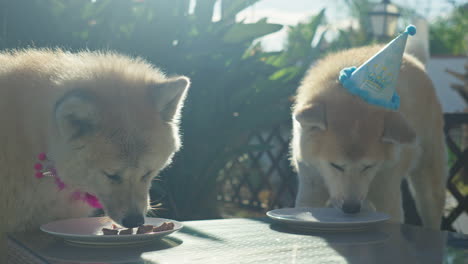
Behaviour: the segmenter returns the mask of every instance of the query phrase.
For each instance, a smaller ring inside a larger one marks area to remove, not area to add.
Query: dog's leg
[[[299,162],[297,167],[298,173],[299,182],[298,187],[298,193],[296,198],[295,207],[325,207],[329,197],[328,193],[322,179],[317,170]]]
[[[398,168],[397,170],[382,170],[374,179],[371,184],[367,198],[374,206],[377,211],[386,213],[390,215],[392,221],[399,222],[403,222],[403,213],[401,191],[400,187],[402,178],[400,175]]]
[[[442,149],[439,153],[435,151],[425,151],[422,158],[422,161],[417,168],[413,171],[408,179],[409,181],[410,189],[414,198],[418,212],[425,227],[436,229],[440,229],[445,200],[446,168],[444,155],[444,151]]]
[[[444,206],[445,204],[445,186],[436,172],[432,171],[429,169],[422,169],[417,171],[409,178],[410,188],[414,198],[418,212],[422,220],[423,226],[435,229],[440,229]]]
[[[0,221],[2,224],[0,227],[0,263],[9,263],[11,262],[7,262],[7,258],[8,254],[7,245],[6,231],[4,227],[6,225],[6,221],[4,221],[5,219],[0,219]],[[1,218],[1,215],[0,217]]]
[[[375,205],[377,211],[388,212],[394,221],[404,222],[403,206],[402,202],[401,185],[404,178],[409,178],[407,177],[415,165],[415,161],[419,159],[420,150],[419,147],[409,146],[401,149],[396,163],[391,162],[382,166],[382,168],[376,175],[369,189],[368,199]]]

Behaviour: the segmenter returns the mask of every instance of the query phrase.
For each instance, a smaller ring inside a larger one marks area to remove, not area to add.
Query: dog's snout
[[[122,219],[122,225],[127,228],[131,228],[136,227],[143,225],[145,220],[144,219],[143,215],[139,214],[129,214]]]
[[[355,200],[345,200],[342,206],[342,210],[344,213],[351,214],[355,214],[359,212],[360,212],[361,207],[361,203],[359,201]]]

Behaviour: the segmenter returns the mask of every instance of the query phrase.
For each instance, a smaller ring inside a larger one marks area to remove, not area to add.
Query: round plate
[[[267,212],[267,216],[276,221],[290,225],[292,227],[303,230],[339,231],[343,231],[363,229],[388,220],[390,217],[386,214],[378,212],[369,211],[361,212],[357,214],[344,214],[342,211],[335,208],[283,208],[281,209],[277,209]]]
[[[91,245],[119,245],[138,244],[147,242],[161,238],[179,230],[184,226],[181,223],[173,220],[161,218],[146,218],[144,223],[158,226],[165,222],[170,222],[174,223],[174,229],[165,231],[145,234],[119,235],[102,235],[102,228],[111,228],[113,221],[107,217],[91,217],[89,218],[78,218],[55,221],[41,226],[40,229],[45,232],[64,239],[68,242]],[[136,227],[133,231],[136,232]]]

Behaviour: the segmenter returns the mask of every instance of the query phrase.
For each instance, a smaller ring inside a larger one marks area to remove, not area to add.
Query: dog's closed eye
[[[107,178],[113,182],[117,183],[121,183],[122,182],[122,178],[121,176],[117,174],[107,173],[103,171],[103,173]]]
[[[362,172],[364,172],[374,167],[374,165],[365,165],[363,169],[362,168]]]
[[[341,166],[334,163],[330,163],[331,167],[332,167],[342,172],[344,172],[345,169],[344,166]]]

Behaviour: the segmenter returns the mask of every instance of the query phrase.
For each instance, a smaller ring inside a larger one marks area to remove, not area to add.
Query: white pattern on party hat
[[[399,108],[400,100],[397,94],[396,89],[403,55],[408,35],[415,35],[416,29],[413,25],[409,25],[405,31],[389,43],[381,50],[376,54],[356,69],[356,67],[351,67],[343,69],[340,73],[339,79],[343,86],[351,93],[359,96],[368,103],[384,107],[390,109],[395,110]]]

